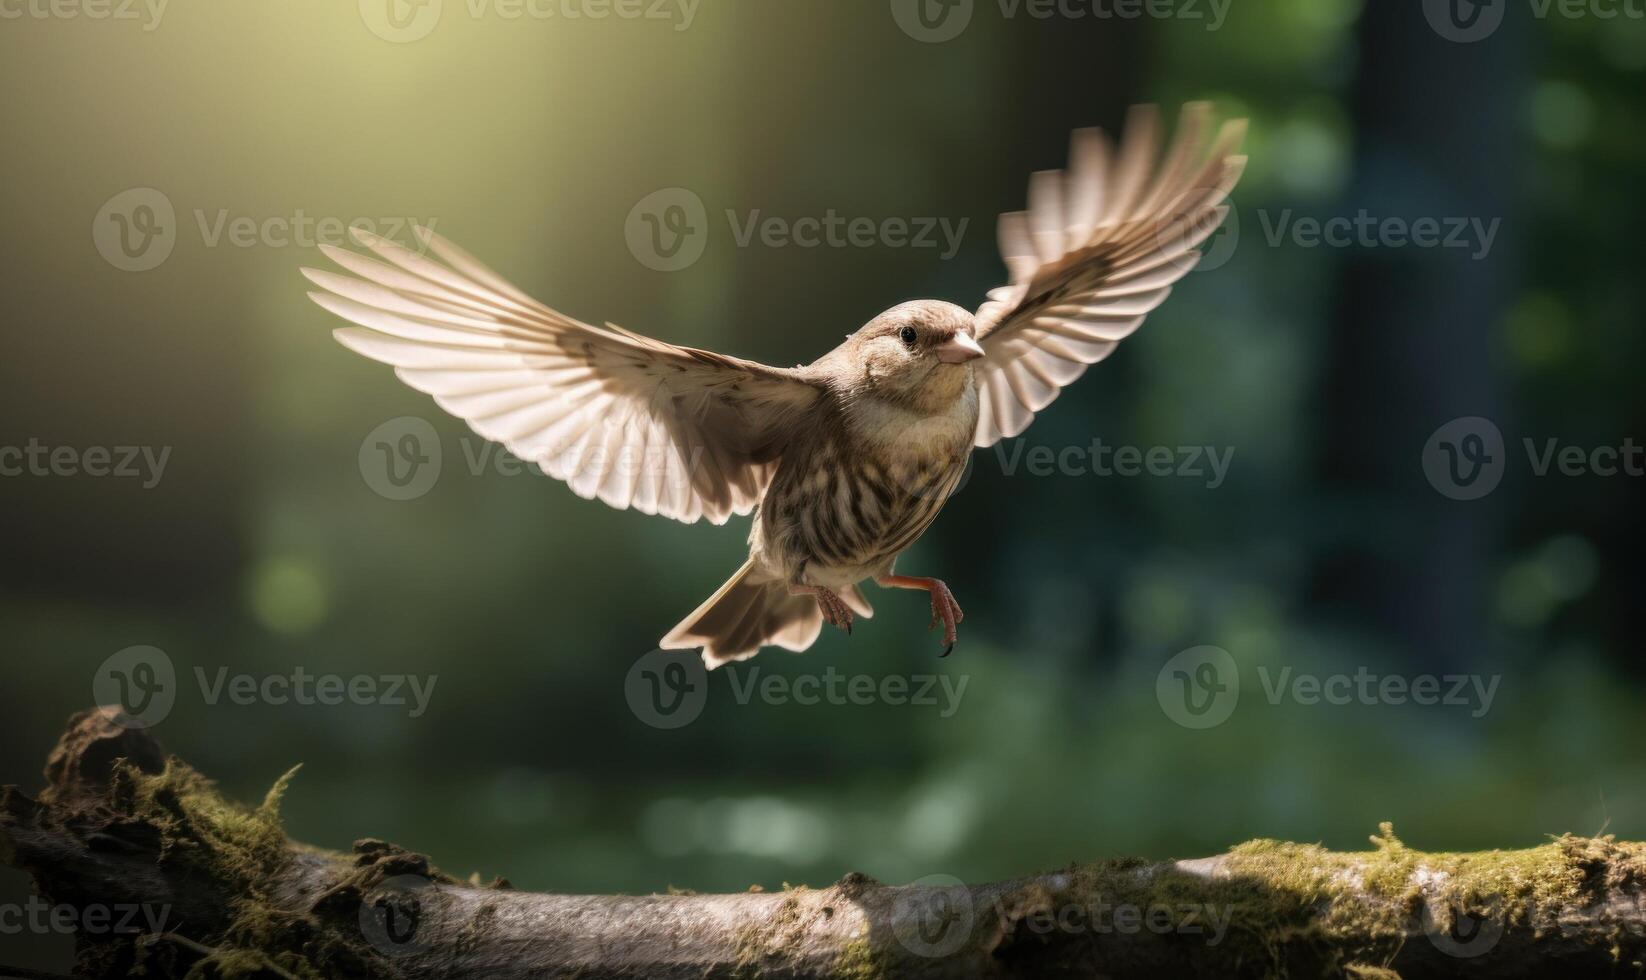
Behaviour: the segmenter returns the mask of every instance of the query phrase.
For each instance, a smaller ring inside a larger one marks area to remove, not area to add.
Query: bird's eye
[[[899,337],[904,344],[909,347],[914,347],[917,341],[918,337],[917,331],[911,326],[904,326],[899,333]]]

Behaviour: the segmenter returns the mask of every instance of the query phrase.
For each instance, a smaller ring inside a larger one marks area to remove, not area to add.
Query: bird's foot
[[[964,614],[949,588],[941,581],[933,580],[930,590],[932,617],[929,629],[936,627],[939,621],[943,622],[945,650],[940,656],[946,657],[950,654],[957,641],[957,624],[964,620]]]
[[[851,634],[854,618],[853,612],[840,596],[831,590],[820,587],[804,587],[804,591],[814,596],[826,622]]]

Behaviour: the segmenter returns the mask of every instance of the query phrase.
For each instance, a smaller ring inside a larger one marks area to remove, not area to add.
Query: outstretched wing
[[[1042,171],[1031,178],[1028,211],[1003,214],[999,223],[1000,248],[1012,281],[992,291],[977,313],[977,337],[986,354],[974,364],[980,398],[980,417],[974,441],[980,448],[1018,433],[1069,384],[1134,331],[1200,257],[1195,248],[1219,226],[1228,208],[1221,203],[1240,176],[1246,158],[1234,155],[1244,134],[1244,120],[1226,122],[1208,146],[1209,106],[1197,102],[1184,107],[1174,143],[1160,156],[1158,114],[1152,105],[1132,108],[1118,154],[1100,130],[1078,130],[1072,137],[1069,172]]]
[[[356,233],[357,240],[382,260],[327,245],[321,249],[350,275],[305,268],[302,273],[322,290],[309,293],[317,304],[360,326],[337,329],[338,340],[358,353],[394,366],[399,377],[485,436],[566,483],[580,496],[689,523],[703,516],[718,524],[754,508],[795,424],[821,393],[793,371],[653,340],[612,325],[597,327],[574,320],[532,299],[458,247],[426,228],[417,228],[418,239],[437,260],[375,235]]]

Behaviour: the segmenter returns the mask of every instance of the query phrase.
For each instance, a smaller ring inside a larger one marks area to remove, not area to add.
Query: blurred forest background
[[[530,889],[602,892],[824,884],[853,869],[896,883],[936,872],[978,881],[1110,855],[1199,856],[1258,835],[1360,848],[1381,819],[1425,849],[1524,846],[1563,831],[1646,837],[1646,682],[1637,655],[1644,527],[1638,477],[1536,475],[1521,440],[1596,448],[1646,438],[1639,379],[1646,297],[1635,251],[1646,192],[1646,24],[1512,5],[1491,37],[1459,43],[1412,5],[1313,0],[1170,6],[1174,17],[1046,17],[983,0],[951,41],[910,36],[886,3],[704,3],[690,20],[502,17],[499,6],[450,0],[428,36],[390,41],[371,30],[371,5],[301,2],[172,5],[159,22],[30,15],[1,22],[4,353],[0,358],[0,445],[172,447],[163,479],[0,477],[1,781],[32,787],[67,714],[92,702],[96,668],[123,647],[156,645],[175,663],[179,692],[159,739],[246,800],[302,762],[284,810],[293,837],[333,848],[374,835]],[[385,369],[337,346],[297,267],[325,264],[313,246],[211,239],[218,216],[426,219],[541,299],[575,316],[784,365],[810,359],[889,304],[929,295],[974,307],[1001,278],[993,218],[1022,205],[1030,171],[1062,166],[1070,128],[1118,125],[1128,104],[1194,99],[1252,119],[1249,166],[1219,269],[1192,274],[1137,335],[1040,415],[1026,444],[1232,447],[1227,479],[1008,474],[991,453],[899,569],[947,578],[968,613],[955,654],[941,661],[922,595],[870,590],[879,615],[849,638],[830,630],[804,658],[770,650],[751,663],[764,675],[944,676],[967,685],[955,711],[920,705],[738,704],[727,672],[712,674],[702,716],[672,731],[646,725],[624,697],[630,666],[741,562],[747,524],[684,526],[583,501],[549,479],[469,471],[482,442]],[[426,713],[389,706],[206,704],[193,673],[291,674],[437,675]],[[739,246],[723,215],[819,216],[967,220],[959,249]],[[1295,673],[1499,677],[1491,707],[1270,702],[1259,680]],[[1501,220],[1490,248],[1316,246],[1272,230],[1280,220],[1357,215]],[[1481,500],[1450,500],[1425,479],[1422,450],[1435,429],[1462,415],[1493,419],[1507,443],[1502,485]],[[362,477],[361,443],[381,423],[410,414],[435,425],[445,460],[438,484],[415,500],[388,501]],[[1163,664],[1199,644],[1230,651],[1244,685],[1234,714],[1209,731],[1180,727],[1155,695]],[[711,230],[701,260],[669,273],[636,261],[624,233],[636,201],[675,186],[704,200]],[[175,248],[155,269],[125,272],[100,255],[92,229],[106,200],[148,186],[175,206]],[[27,879],[3,873],[0,901],[22,902]],[[68,937],[5,937],[55,955]]]

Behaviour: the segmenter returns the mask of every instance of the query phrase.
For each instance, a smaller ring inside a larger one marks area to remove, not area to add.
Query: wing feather
[[[659,341],[612,325],[598,327],[572,319],[534,300],[459,247],[425,227],[415,231],[427,254],[360,230],[354,236],[372,255],[326,245],[321,250],[348,274],[305,268],[302,273],[319,289],[309,294],[319,306],[356,325],[334,331],[341,344],[367,357],[392,365],[403,383],[433,396],[440,406],[586,497],[690,523],[704,516],[716,524],[754,508],[790,435],[822,392],[799,372]]]
[[[1135,331],[1200,257],[1197,249],[1220,225],[1229,208],[1223,203],[1239,177],[1246,158],[1236,155],[1246,127],[1243,120],[1226,121],[1210,140],[1211,110],[1204,102],[1185,105],[1171,143],[1162,154],[1160,116],[1153,106],[1135,106],[1128,114],[1124,137],[1117,152],[1099,130],[1077,130],[1072,136],[1068,172],[1046,171],[1031,176],[1028,210],[1001,215],[998,240],[1011,283],[993,290],[978,311],[976,336],[986,354],[975,363],[981,411],[974,441],[980,448],[1020,432],[1060,391]]]

